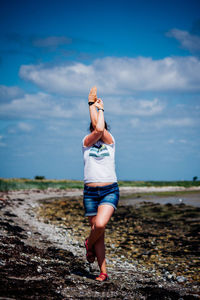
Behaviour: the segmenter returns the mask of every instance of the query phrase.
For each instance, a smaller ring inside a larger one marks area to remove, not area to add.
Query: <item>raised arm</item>
[[[104,108],[103,101],[100,99],[97,100],[97,89],[95,85],[90,91],[88,98],[90,117],[92,125],[92,126],[94,130],[85,138],[84,142],[84,146],[89,147],[95,143],[100,139],[105,143],[107,144],[111,144],[114,142],[112,137],[110,133],[105,129],[104,113],[103,106]],[[97,111],[98,108],[98,113]]]
[[[96,143],[101,137],[103,134],[105,126],[104,116],[103,109],[103,101],[100,99],[98,99],[95,104],[95,109],[98,108],[99,110],[97,114],[97,119],[96,126],[92,128],[94,128],[94,130],[85,138],[84,142],[84,146],[86,147],[89,147]]]
[[[94,105],[97,100],[97,90],[96,86],[95,86],[91,88],[88,98],[88,103],[90,104],[89,107],[90,118],[92,123],[93,128],[95,128],[97,123],[98,115],[97,110],[95,105]]]
[[[108,144],[112,144],[114,143],[113,139],[111,135],[105,128],[105,121],[104,123],[104,127],[101,137],[101,139],[104,143]],[[100,99],[98,99],[95,103],[94,105],[100,110],[103,109],[103,101]]]

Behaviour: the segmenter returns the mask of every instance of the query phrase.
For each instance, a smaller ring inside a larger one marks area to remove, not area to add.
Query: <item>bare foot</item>
[[[96,102],[97,100],[97,90],[96,86],[95,86],[91,88],[88,98],[88,102]]]

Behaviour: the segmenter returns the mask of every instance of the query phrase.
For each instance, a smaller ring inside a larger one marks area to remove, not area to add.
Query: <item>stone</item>
[[[176,279],[178,283],[183,283],[187,281],[187,278],[183,276],[177,276]]]
[[[37,267],[37,272],[40,273],[42,273],[42,267],[40,266]]]

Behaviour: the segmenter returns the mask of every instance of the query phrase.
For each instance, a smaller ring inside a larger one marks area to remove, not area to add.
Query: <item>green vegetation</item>
[[[34,180],[30,179],[19,179],[15,178],[9,179],[5,179],[1,178],[0,181],[0,191],[4,191],[5,192],[11,190],[31,189],[44,189],[51,188],[64,189],[79,188],[83,188],[83,183],[82,181],[64,180],[52,180],[42,179],[44,180],[36,179]]]
[[[134,199],[145,198],[149,198],[149,200],[153,197],[160,197],[158,198],[167,197],[180,197],[187,194],[195,194],[198,192],[194,190],[190,191],[192,190],[188,191],[165,191],[157,192],[159,191],[151,192],[140,192],[131,194],[129,193],[126,195],[120,195],[120,199]]]
[[[36,175],[34,178],[36,180],[44,180],[45,178],[45,176]]]
[[[189,187],[198,186],[200,185],[200,181],[119,181],[119,186],[123,186],[140,187],[150,187],[152,186],[157,187],[172,186]]]
[[[8,179],[0,178],[0,191],[1,191],[5,192],[10,190],[31,189],[45,189],[49,188],[66,189],[76,188],[81,189],[83,188],[83,181],[69,180],[56,180],[40,179],[35,177],[35,179],[16,178],[12,178]],[[119,186],[122,187],[130,186],[133,187],[147,187],[154,186],[158,187],[167,186],[176,186],[189,187],[198,186],[200,185],[200,181],[119,181]]]
[[[196,176],[194,176],[193,179],[193,181],[197,181],[198,177]]]

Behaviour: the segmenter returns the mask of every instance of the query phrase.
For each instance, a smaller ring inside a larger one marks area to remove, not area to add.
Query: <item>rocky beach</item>
[[[0,299],[180,299],[200,299],[200,263],[199,240],[200,208],[181,201],[174,204],[164,202],[164,204],[150,201],[155,197],[143,202],[142,193],[166,192],[194,192],[200,202],[200,187],[186,189],[181,187],[139,188],[131,188],[125,187],[120,189],[121,199],[117,210],[111,219],[106,230],[106,245],[109,281],[103,283],[94,281],[95,276],[99,274],[97,264],[90,265],[86,262],[83,242],[89,231],[88,223],[84,215],[82,200],[82,191],[78,189],[64,190],[49,188],[45,190],[36,189],[1,192],[0,197],[0,249]],[[133,194],[137,200],[141,198],[139,203],[134,201]]]

